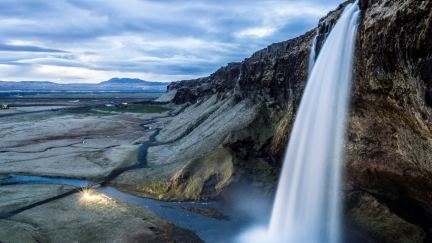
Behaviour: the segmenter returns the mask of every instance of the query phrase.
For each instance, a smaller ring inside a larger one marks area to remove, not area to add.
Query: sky
[[[95,83],[115,77],[139,78],[150,81],[173,81],[206,76],[230,62],[240,61],[270,44],[296,37],[315,27],[319,19],[338,6],[341,0],[173,0],[0,0],[0,81],[51,81],[61,83]]]

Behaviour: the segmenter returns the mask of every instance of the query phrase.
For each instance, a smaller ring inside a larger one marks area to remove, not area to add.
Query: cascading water
[[[308,74],[310,75],[312,71],[313,67],[315,63],[316,57],[316,45],[318,38],[318,30],[317,33],[314,37],[312,41],[311,49],[309,57],[308,70]]]
[[[344,139],[345,123],[351,85],[352,67],[357,29],[360,11],[357,2],[347,6],[325,42],[310,75],[297,115],[287,150],[270,222],[269,235],[281,242],[340,242],[340,205],[339,201],[342,153],[344,145]]]
[[[251,232],[242,237],[240,241],[255,242],[321,243],[336,243],[341,241],[341,215],[340,196],[341,164],[344,145],[345,124],[349,101],[356,36],[360,12],[357,1],[346,6],[342,14],[324,44],[310,74],[295,121],[286,153],[268,230]]]

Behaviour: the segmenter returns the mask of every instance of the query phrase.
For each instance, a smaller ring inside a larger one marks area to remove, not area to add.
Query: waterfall
[[[340,193],[341,165],[344,142],[345,123],[351,85],[352,68],[358,22],[360,11],[357,2],[351,4],[346,7],[324,44],[309,77],[295,121],[286,154],[273,208],[269,229],[270,236],[278,241],[285,242],[340,242]]]
[[[312,41],[311,49],[309,57],[308,70],[308,75],[310,75],[312,71],[313,67],[315,63],[316,57],[316,45],[318,37],[318,29],[317,32]]]
[[[294,124],[287,149],[273,207],[270,223],[267,229],[255,230],[241,237],[241,241],[248,242],[327,243],[336,243],[341,241],[341,216],[340,193],[342,158],[344,146],[345,123],[348,110],[356,36],[360,12],[357,1],[346,6],[341,16],[327,38],[321,50],[310,74]]]

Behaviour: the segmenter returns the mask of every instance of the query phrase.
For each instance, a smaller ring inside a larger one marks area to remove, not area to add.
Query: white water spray
[[[360,12],[357,1],[346,6],[342,14],[324,44],[310,74],[295,121],[286,153],[274,204],[270,224],[267,230],[249,232],[240,239],[245,242],[323,243],[337,243],[341,241],[341,223],[340,186],[345,124],[349,101],[356,36]]]

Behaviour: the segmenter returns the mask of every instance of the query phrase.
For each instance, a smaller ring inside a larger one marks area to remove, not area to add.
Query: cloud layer
[[[170,81],[197,77],[207,75],[229,62],[240,61],[255,51],[272,43],[292,38],[314,27],[320,18],[337,6],[340,1],[332,0],[308,0],[304,1],[284,0],[190,0],[186,1],[170,0],[55,0],[1,0],[0,5],[0,80],[49,80],[63,83],[80,82],[97,82],[114,77],[128,77],[159,81]]]

